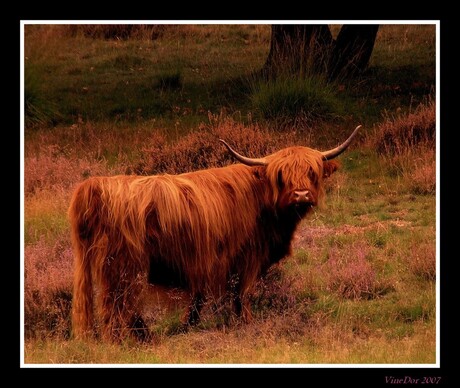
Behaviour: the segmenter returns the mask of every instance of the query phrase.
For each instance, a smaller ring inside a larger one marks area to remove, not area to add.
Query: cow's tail
[[[89,180],[82,183],[76,190],[72,198],[68,214],[71,226],[71,237],[74,254],[74,277],[72,307],[72,333],[74,337],[79,338],[87,337],[92,333],[93,327],[93,295],[92,272],[92,255],[91,253],[94,249],[94,229],[97,224],[97,206],[94,202],[100,200],[100,196],[93,180]]]

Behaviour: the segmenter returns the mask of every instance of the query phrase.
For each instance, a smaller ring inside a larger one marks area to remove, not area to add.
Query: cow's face
[[[307,147],[289,147],[263,158],[249,158],[238,153],[234,150],[224,141],[220,140],[237,160],[246,165],[259,167],[255,170],[256,175],[262,176],[269,181],[268,191],[271,196],[270,201],[279,209],[293,209],[301,216],[305,215],[313,206],[317,205],[323,193],[322,180],[335,171],[339,165],[335,162],[331,161],[347,149],[361,126],[359,125],[352,133],[347,140],[337,147],[323,152],[317,151]]]
[[[291,209],[301,216],[303,216],[313,207],[317,205],[323,193],[323,180],[337,169],[338,163],[331,161],[324,161],[321,152],[305,147],[291,147],[282,150],[266,158],[267,163],[265,173],[266,177],[269,181],[272,188],[273,195],[273,199],[278,209]]]

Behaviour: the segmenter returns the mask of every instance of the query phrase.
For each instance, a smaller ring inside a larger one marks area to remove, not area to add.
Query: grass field
[[[434,364],[436,360],[436,267],[435,26],[431,25],[381,25],[368,72],[358,79],[325,85],[316,80],[289,80],[271,86],[255,78],[269,50],[270,27],[266,25],[190,25],[144,28],[128,39],[104,39],[98,31],[76,31],[64,26],[25,25],[24,234],[24,363],[29,364],[375,364]],[[227,305],[215,310],[205,305],[202,323],[185,334],[177,331],[187,296],[175,289],[163,303],[157,303],[154,286],[145,296],[145,316],[154,336],[153,343],[142,344],[129,340],[117,345],[96,341],[81,342],[71,338],[70,313],[72,297],[72,254],[66,213],[73,187],[83,179],[96,175],[177,173],[229,163],[216,137],[233,140],[243,153],[260,156],[292,144],[302,144],[323,150],[338,145],[358,123],[364,126],[358,140],[339,158],[342,166],[328,181],[325,204],[302,223],[295,237],[293,255],[271,269],[250,297],[254,320],[248,324],[230,320]],[[306,118],[311,100],[325,108]],[[309,94],[302,111],[290,103]]]

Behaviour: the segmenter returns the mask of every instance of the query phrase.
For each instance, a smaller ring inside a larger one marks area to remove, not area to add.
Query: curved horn
[[[350,144],[360,128],[362,127],[362,125],[358,125],[353,132],[349,137],[347,140],[337,147],[327,151],[321,152],[324,161],[325,160],[330,160],[337,157],[338,156],[347,149]]]
[[[241,155],[231,148],[224,140],[220,139],[218,140],[225,145],[229,151],[233,156],[236,159],[242,163],[249,166],[264,166],[268,164],[268,163],[265,158],[249,158]]]

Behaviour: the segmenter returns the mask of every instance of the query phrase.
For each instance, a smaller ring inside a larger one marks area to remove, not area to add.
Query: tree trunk
[[[373,49],[379,26],[380,25],[344,25],[341,29],[335,43],[330,60],[328,73],[329,79],[346,78],[362,73],[367,68]]]
[[[336,40],[333,39],[328,25],[272,25],[272,33],[269,53],[261,73],[268,78],[275,78],[282,75],[301,76],[312,74],[324,74],[329,80],[350,77],[362,72],[367,68],[373,49],[379,25],[343,25]]]
[[[308,70],[316,73],[323,71],[328,57],[327,52],[333,41],[331,33],[327,25],[272,25],[272,32],[270,50],[265,64],[262,70],[264,74],[270,78],[282,75],[303,75]]]

